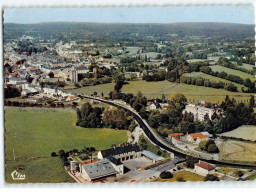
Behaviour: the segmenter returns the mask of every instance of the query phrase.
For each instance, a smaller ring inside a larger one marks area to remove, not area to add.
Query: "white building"
[[[203,161],[198,160],[200,161],[199,162],[195,164],[194,171],[196,173],[200,175],[205,176],[208,174],[214,174],[215,172],[215,165],[210,164]]]
[[[185,112],[192,113],[194,116],[194,120],[204,121],[204,117],[207,113],[210,119],[211,119],[212,116],[214,112],[214,109],[210,108],[203,107],[201,106],[197,106],[193,104],[188,104],[183,111],[183,115]]]

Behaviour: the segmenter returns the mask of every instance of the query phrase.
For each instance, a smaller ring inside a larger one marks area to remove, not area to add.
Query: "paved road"
[[[186,153],[175,149],[169,146],[156,136],[155,134],[144,119],[141,118],[139,114],[138,114],[128,106],[122,105],[120,103],[102,99],[91,96],[82,96],[85,98],[90,99],[97,100],[101,102],[106,103],[113,106],[120,108],[122,108],[127,111],[131,112],[131,113],[146,135],[149,140],[155,145],[159,146],[160,148],[169,152],[171,152],[180,157],[186,157],[187,155]],[[226,165],[243,167],[248,168],[248,167],[252,168],[253,166],[255,169],[256,165],[241,164],[235,163],[223,162],[206,158],[200,157],[196,157],[200,160],[203,160],[210,163],[215,164],[219,164]]]

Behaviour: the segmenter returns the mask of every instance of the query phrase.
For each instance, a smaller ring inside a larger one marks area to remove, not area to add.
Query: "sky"
[[[164,23],[187,22],[220,22],[231,23],[254,24],[254,6],[179,6],[171,6],[169,7],[143,7],[135,8],[137,7],[125,8],[22,8],[4,9],[4,23],[19,23],[23,24],[47,22],[89,22],[112,23]]]

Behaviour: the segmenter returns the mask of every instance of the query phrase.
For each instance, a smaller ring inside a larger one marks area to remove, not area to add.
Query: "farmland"
[[[256,143],[250,143],[242,141],[230,140],[226,140],[228,141],[222,141],[218,143],[217,144],[217,145],[220,150],[219,157],[222,159],[229,160],[242,161],[251,162],[255,162],[256,160]]]
[[[256,126],[242,126],[232,131],[226,132],[227,133],[222,133],[221,135],[230,137],[241,138],[248,140],[255,141],[256,139]]]
[[[217,82],[229,83],[233,83],[238,89],[241,93],[242,92],[242,88],[243,86],[245,90],[247,88],[242,85],[235,83],[232,82],[225,79],[224,79],[217,77],[212,76],[201,72],[191,72],[193,73],[188,73],[184,74],[184,76],[189,77],[193,77],[197,78],[199,77],[210,80],[210,81]]]
[[[213,65],[215,66],[210,66],[211,70],[216,72],[216,71],[220,72],[223,71],[227,73],[228,74],[230,74],[238,76],[244,79],[248,78],[252,80],[255,80],[254,76],[250,74],[242,72],[242,71],[232,69],[218,65]]]
[[[127,132],[118,130],[106,129],[88,129],[75,126],[76,118],[76,114],[74,110],[68,109],[44,109],[24,108],[20,113],[19,108],[9,107],[5,107],[5,144],[6,166],[6,176],[7,182],[13,182],[9,176],[12,171],[19,165],[24,165],[27,179],[23,182],[46,182],[44,183],[69,182],[73,181],[64,170],[61,160],[57,157],[51,157],[51,152],[57,152],[62,149],[66,151],[71,150],[76,148],[80,150],[85,146],[90,147],[94,147],[98,150],[108,148],[113,144],[119,144],[127,141]],[[16,161],[13,161],[13,150],[14,148]]]
[[[130,93],[137,94],[140,90],[147,98],[161,98],[163,92],[167,97],[174,93],[180,93],[184,94],[187,98],[189,102],[198,101],[202,100],[216,102],[220,102],[224,100],[226,95],[228,95],[232,98],[234,97],[238,101],[245,101],[249,100],[251,94],[247,94],[238,92],[230,92],[223,89],[217,89],[209,88],[202,86],[198,86],[190,85],[179,83],[174,83],[167,81],[152,82],[148,82],[141,80],[143,81],[131,81],[127,84],[123,86],[122,91],[124,93]],[[103,92],[105,96],[108,96],[109,92],[114,90],[114,83],[107,84],[85,87],[71,90],[77,93],[82,93],[86,95],[91,95],[95,90],[99,95]]]

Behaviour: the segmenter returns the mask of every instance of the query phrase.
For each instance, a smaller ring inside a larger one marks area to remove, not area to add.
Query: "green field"
[[[253,75],[246,73],[245,73],[241,71],[232,69],[218,65],[213,65],[215,66],[210,66],[211,70],[216,72],[216,71],[220,72],[223,71],[229,74],[235,75],[240,77],[244,79],[248,78],[252,80],[255,80],[255,77]]]
[[[241,67],[245,68],[249,70],[253,70],[253,67],[256,67],[254,65],[243,63]]]
[[[163,179],[159,178],[152,181],[163,182],[177,182],[178,177],[179,178],[182,178],[186,181],[190,181],[194,182],[199,181],[204,181],[204,177],[195,173],[188,171],[179,171],[181,172],[177,172],[173,174],[173,178],[169,179]]]
[[[98,150],[108,148],[113,144],[119,144],[127,141],[127,132],[118,130],[108,129],[88,129],[75,126],[76,118],[76,112],[71,109],[53,109],[25,108],[25,112],[20,112],[19,108],[9,107],[5,107],[5,141],[6,171],[6,182],[11,183],[15,182],[10,178],[10,173],[19,165],[24,165],[25,167],[26,180],[22,180],[18,182],[30,183],[39,182],[45,183],[68,182],[72,182],[73,180],[65,171],[61,161],[58,157],[50,157],[52,152],[57,152],[62,149],[68,151],[76,148],[80,150],[85,146],[90,147],[94,147]],[[13,159],[13,148],[15,152],[15,162]]]
[[[234,130],[224,133],[221,134],[221,135],[230,137],[243,138],[243,139],[255,141],[256,139],[256,126],[248,126],[250,125],[246,126],[247,125],[243,126],[242,126]]]
[[[247,88],[242,85],[229,81],[228,80],[217,77],[212,76],[201,72],[190,72],[192,73],[187,73],[182,76],[193,77],[194,77],[198,78],[199,77],[210,80],[211,81],[216,82],[231,83],[232,83],[237,87],[238,91],[242,92],[242,88],[243,86],[245,90]]]
[[[127,93],[131,93],[136,94],[140,91],[149,98],[161,98],[162,94],[164,93],[166,97],[174,93],[180,93],[184,94],[187,98],[189,102],[196,102],[202,100],[209,101],[217,103],[223,101],[228,94],[232,98],[234,97],[238,101],[245,101],[249,100],[251,94],[247,94],[239,92],[233,92],[227,91],[223,89],[217,89],[209,88],[202,86],[189,85],[180,83],[174,83],[167,81],[152,82],[140,81],[130,81],[129,84],[124,85],[121,92]],[[78,93],[82,93],[87,95],[91,95],[95,91],[100,95],[102,91],[106,97],[110,93],[108,92],[113,91],[114,87],[114,83],[107,84],[100,85],[85,87],[71,90]]]

